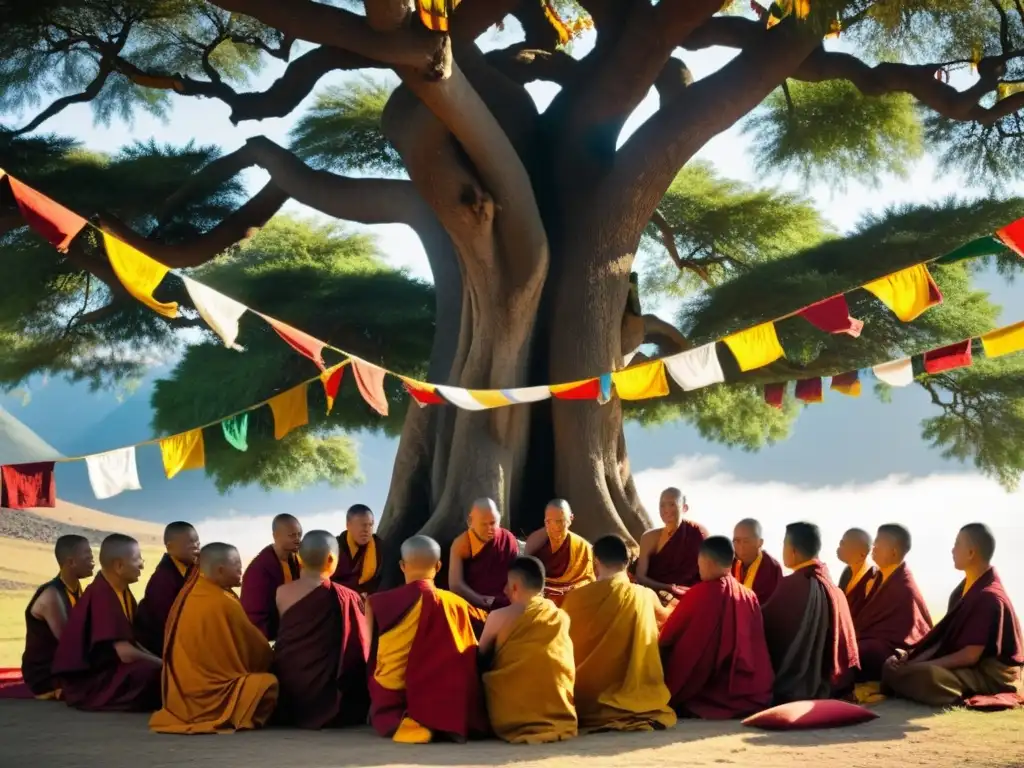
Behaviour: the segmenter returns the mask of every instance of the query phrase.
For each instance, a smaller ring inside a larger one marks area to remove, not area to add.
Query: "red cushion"
[[[743,720],[741,724],[769,730],[788,730],[837,727],[853,725],[875,719],[879,716],[874,712],[856,704],[838,700],[826,699],[793,702],[776,706],[753,715]]]

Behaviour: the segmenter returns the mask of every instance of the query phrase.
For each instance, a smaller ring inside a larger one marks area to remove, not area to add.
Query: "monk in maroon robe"
[[[974,522],[960,529],[953,550],[954,566],[965,573],[965,578],[950,595],[947,614],[923,639],[907,651],[900,651],[886,662],[882,675],[882,690],[926,705],[938,707],[949,706],[966,700],[969,706],[984,707],[1008,698],[1011,706],[1021,701],[1018,693],[1024,661],[1024,643],[1018,618],[1000,579],[991,564],[996,541],[987,526]]]
[[[173,603],[186,581],[189,569],[195,567],[200,549],[199,537],[194,527],[187,522],[175,521],[166,526],[164,532],[164,543],[166,552],[156,567],[146,586],[144,597],[139,604],[135,620],[135,633],[140,643],[156,655],[163,656],[165,625]]]
[[[362,504],[355,504],[346,511],[346,530],[336,538],[339,548],[336,570],[331,576],[331,580],[363,595],[373,594],[379,588],[384,557],[382,542],[373,532],[374,524],[374,514],[370,508]]]
[[[776,703],[812,699],[837,698],[851,693],[859,662],[856,635],[845,596],[832,582],[827,569],[818,559],[821,547],[821,533],[816,525],[801,522],[788,525],[783,549],[784,564],[793,571],[781,581],[773,596],[762,608],[766,640],[775,674],[774,695]]]
[[[858,679],[865,681],[880,681],[884,662],[899,650],[909,648],[921,640],[932,628],[932,620],[926,602],[904,560],[911,547],[911,533],[902,526],[893,524],[879,526],[872,552],[872,558],[878,568],[873,580],[867,599],[854,619],[861,667]]]
[[[151,711],[160,708],[161,660],[137,643],[132,624],[137,605],[128,585],[138,581],[144,564],[137,540],[120,534],[111,534],[101,543],[100,556],[101,571],[87,588],[71,613],[60,638],[51,670],[63,692],[63,698],[70,706],[89,711]]]
[[[736,556],[732,568],[732,576],[744,586],[753,591],[762,605],[771,597],[783,577],[782,565],[763,549],[764,542],[760,522],[754,519],[748,518],[739,522],[734,529],[733,543]]]
[[[55,578],[39,587],[29,602],[25,612],[26,640],[22,661],[22,678],[29,691],[37,698],[59,698],[60,692],[52,676],[51,668],[59,640],[72,610],[82,596],[80,580],[93,576],[94,560],[89,540],[79,535],[66,535],[58,538],[55,547],[55,557],[59,566],[59,573]]]
[[[702,581],[684,594],[661,630],[659,638],[667,687],[671,693],[670,705],[681,715],[712,719],[726,719],[750,715],[771,705],[774,676],[764,633],[760,607],[754,594],[729,575],[735,551],[726,537],[709,537],[702,545],[699,562]]]
[[[280,621],[274,652],[273,671],[279,681],[278,721],[308,729],[365,724],[369,707],[369,694],[367,684],[367,660],[369,652],[369,636],[360,596],[352,590],[330,580],[338,561],[338,539],[327,531],[311,531],[304,536],[298,554],[303,568],[297,580],[279,587],[276,598]]]
[[[451,547],[449,569],[449,588],[477,608],[489,610],[510,605],[504,591],[509,567],[519,555],[519,542],[511,532],[501,527],[501,519],[495,503],[490,499],[480,499],[473,504],[468,520],[468,530],[456,538]]]
[[[559,606],[570,591],[595,581],[591,543],[569,530],[574,518],[567,500],[554,499],[545,507],[544,527],[526,537],[525,555],[536,557],[544,567],[545,575],[544,596]]]
[[[288,513],[275,516],[272,525],[273,543],[261,551],[250,563],[244,572],[240,597],[242,605],[251,622],[271,641],[276,638],[278,625],[276,598],[277,588],[298,578],[300,569],[297,554],[302,537],[302,529],[297,519]]]
[[[850,528],[843,536],[837,551],[837,558],[846,565],[841,574],[838,586],[846,596],[851,616],[855,618],[865,603],[873,586],[877,570],[867,559],[872,547],[872,539],[870,533],[858,528]]]
[[[486,619],[486,614],[455,594],[436,588],[434,580],[441,566],[440,549],[436,541],[424,536],[413,536],[401,546],[401,565],[406,581],[405,586],[368,596],[367,619],[373,638],[370,666],[370,724],[381,735],[400,743],[425,743],[441,737],[462,742],[472,735],[485,735],[489,728],[477,663],[477,642],[472,623]]]
[[[689,510],[685,498],[678,488],[667,488],[661,495],[659,508],[664,527],[645,532],[641,538],[635,577],[636,582],[655,590],[666,604],[700,581],[697,559],[702,542],[707,538],[707,532],[703,527],[682,517]]]

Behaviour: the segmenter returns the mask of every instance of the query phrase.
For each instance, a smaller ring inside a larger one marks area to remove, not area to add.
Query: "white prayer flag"
[[[895,387],[902,387],[910,385],[913,381],[914,377],[911,359],[908,358],[900,360],[894,361],[874,366],[873,371],[876,377],[885,383]]]
[[[715,348],[715,343],[711,342],[700,347],[670,356],[664,359],[665,365],[672,377],[683,390],[689,391],[705,387],[717,383],[724,382],[725,378]]]
[[[86,457],[86,462],[90,483],[97,499],[107,499],[128,490],[142,490],[138,476],[135,446]]]
[[[463,409],[477,411],[484,410],[488,407],[474,398],[466,389],[442,385],[438,385],[435,390],[451,403]]]
[[[241,351],[241,347],[235,343],[239,332],[239,320],[247,309],[244,305],[210,288],[187,277],[183,277],[186,289],[200,315],[221,338],[227,347]]]
[[[551,398],[550,388],[545,385],[541,386],[525,387],[499,390],[513,403],[529,403],[542,401]]]

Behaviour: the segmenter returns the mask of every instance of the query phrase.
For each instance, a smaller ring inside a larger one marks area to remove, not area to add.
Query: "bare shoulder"
[[[453,540],[451,547],[451,556],[461,559],[465,559],[469,556],[470,552],[468,532],[463,532]]]
[[[641,549],[648,548],[654,545],[658,542],[662,529],[660,528],[655,528],[647,531],[642,534],[639,544]]]
[[[41,591],[32,603],[31,612],[34,614],[37,610],[52,606],[55,602],[57,597],[57,589],[55,585],[50,585]]]
[[[526,547],[528,552],[532,552],[541,548],[548,539],[546,529],[541,528],[529,534],[526,539]]]

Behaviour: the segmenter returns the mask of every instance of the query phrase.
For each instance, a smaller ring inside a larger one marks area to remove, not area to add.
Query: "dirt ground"
[[[401,746],[380,738],[367,728],[330,732],[279,730],[205,737],[155,735],[147,732],[145,715],[82,714],[57,703],[0,701],[0,766],[83,768],[189,768],[193,766],[222,766],[226,768],[281,768],[292,764],[304,768],[431,766],[515,766],[519,768],[557,768],[584,757],[588,768],[640,768],[674,766],[756,766],[760,768],[791,768],[798,765],[818,765],[833,768],[932,768],[937,766],[1024,767],[1024,712],[986,714],[962,712],[937,713],[897,701],[878,705],[879,720],[845,729],[777,733],[745,728],[737,723],[681,722],[676,728],[660,733],[591,735],[554,745],[516,746],[492,741],[459,745]]]

